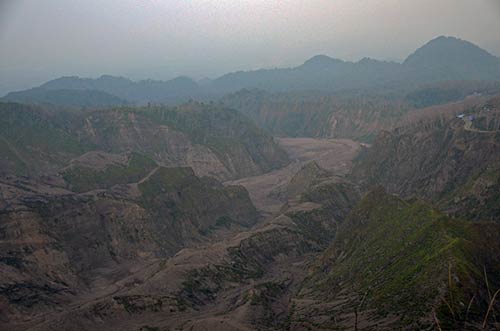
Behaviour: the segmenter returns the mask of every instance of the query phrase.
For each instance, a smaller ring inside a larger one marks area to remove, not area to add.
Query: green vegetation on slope
[[[61,112],[59,117],[41,109],[13,103],[0,103],[0,139],[1,143],[0,158],[3,162],[10,163],[11,167],[21,174],[42,172],[44,166],[51,165],[59,166],[65,163],[70,157],[80,155],[89,148],[87,144],[80,141],[71,130],[71,124],[66,121],[69,114]]]
[[[499,243],[486,241],[500,234],[500,227],[492,224],[476,224],[450,218],[421,202],[407,202],[378,190],[363,199],[344,223],[333,245],[322,258],[323,265],[311,276],[305,288],[313,288],[317,295],[332,301],[344,290],[365,298],[364,309],[375,309],[380,316],[398,316],[400,325],[428,325],[432,310],[436,309],[442,324],[450,326],[456,323],[464,323],[465,307],[474,294],[476,299],[467,319],[479,319],[487,304],[484,294],[484,283],[483,266],[493,275],[498,275]],[[499,279],[491,277],[490,286],[499,284]]]
[[[163,193],[182,189],[189,186],[194,183],[200,186],[201,182],[195,175],[192,169],[187,167],[175,167],[173,168],[161,168],[148,180],[140,184],[139,183],[139,188],[145,197],[154,197]]]
[[[132,153],[127,164],[112,164],[101,170],[98,170],[83,166],[76,165],[71,167],[63,172],[63,177],[69,184],[71,189],[76,192],[82,192],[89,191],[93,189],[104,188],[109,188],[114,185],[121,184],[135,183],[144,177],[157,166],[155,162],[148,157],[137,153]]]
[[[161,219],[169,219],[178,227],[186,227],[178,220],[183,220],[194,225],[200,233],[207,234],[214,228],[219,227],[222,219],[231,219],[233,224],[245,227],[252,225],[257,221],[257,211],[251,202],[247,191],[242,186],[224,186],[219,182],[208,177],[200,178],[196,176],[191,168],[183,167],[166,168],[161,167],[146,180],[138,185],[141,193],[141,204]]]

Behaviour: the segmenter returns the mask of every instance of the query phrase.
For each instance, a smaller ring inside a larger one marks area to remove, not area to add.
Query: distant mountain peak
[[[474,49],[479,50],[485,53],[489,53],[473,43],[456,37],[450,36],[445,36],[441,35],[431,40],[420,48],[441,47],[460,47]]]
[[[243,89],[259,89],[273,92],[296,91],[333,91],[377,87],[398,84],[418,84],[466,80],[479,80],[496,81],[500,80],[500,59],[470,42],[455,37],[439,36],[424,44],[403,61],[384,61],[366,57],[356,62],[346,61],[321,54],[313,56],[299,66],[288,68],[262,69],[231,72],[211,80],[196,81],[186,76],[181,76],[167,81],[150,79],[135,81],[120,76],[104,75],[96,79],[73,76],[62,77],[48,82],[40,86],[41,88],[62,90],[75,89],[99,90],[132,102],[172,102],[185,101],[192,98],[208,99]]]
[[[485,61],[492,62],[499,59],[497,58],[478,46],[470,42],[451,36],[438,36],[425,44],[419,48],[404,61],[404,64],[413,65],[431,61],[435,63],[439,62],[446,63],[451,61],[454,62],[466,62],[471,63]]]
[[[430,40],[428,43],[436,42],[449,41],[459,42],[463,42],[465,41],[461,39],[453,36],[449,36],[441,35],[442,36],[435,37],[435,38]]]
[[[330,57],[326,55],[317,55],[304,62],[303,66],[320,66],[327,65],[336,64],[344,62],[342,60]]]

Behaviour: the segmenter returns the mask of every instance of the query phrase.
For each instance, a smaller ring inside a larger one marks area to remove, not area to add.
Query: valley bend
[[[279,331],[500,330],[500,3],[496,0],[62,0],[0,0],[0,331]]]

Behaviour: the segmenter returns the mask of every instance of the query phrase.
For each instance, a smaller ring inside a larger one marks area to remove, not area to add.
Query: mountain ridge
[[[409,55],[402,63],[382,61],[366,57],[356,62],[346,61],[325,55],[315,55],[296,67],[229,72],[211,80],[206,80],[200,83],[186,76],[180,76],[167,81],[149,80],[133,81],[124,77],[103,75],[96,79],[67,76],[46,82],[39,88],[50,89],[81,89],[100,90],[132,102],[144,103],[149,102],[175,103],[184,102],[193,98],[203,101],[242,89],[260,88],[273,92],[314,90],[335,91],[344,89],[370,88],[389,84],[396,85],[407,84],[420,84],[451,80],[500,80],[500,59],[474,44],[455,37],[440,36],[431,40]]]

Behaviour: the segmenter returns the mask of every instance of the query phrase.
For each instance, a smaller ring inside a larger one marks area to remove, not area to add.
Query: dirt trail
[[[160,167],[156,167],[137,183],[137,184],[141,184],[145,182],[146,181],[157,172]]]

